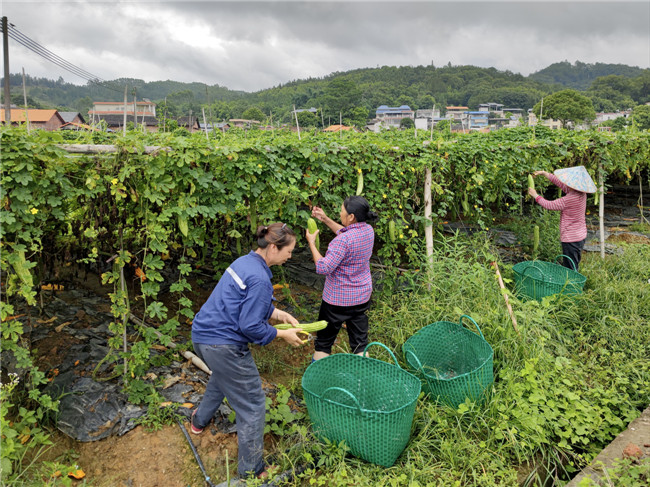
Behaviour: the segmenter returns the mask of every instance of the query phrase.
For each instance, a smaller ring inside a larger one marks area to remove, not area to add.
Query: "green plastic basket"
[[[421,384],[418,378],[401,368],[392,352],[381,343],[374,342],[365,347],[364,356],[353,354],[335,354],[316,361],[309,365],[302,378],[302,385],[306,406],[317,437],[334,442],[344,441],[353,455],[378,465],[391,467],[409,442],[416,402],[421,390]],[[396,365],[368,357],[367,349],[376,344],[389,351]]]
[[[479,404],[485,400],[493,382],[493,350],[484,337],[477,323],[470,316],[462,315],[458,323],[441,321],[428,325],[418,331],[403,344],[402,349],[407,364],[424,382],[423,390],[433,399],[456,409],[467,397]],[[478,335],[463,326],[463,318],[470,320],[477,327]]]
[[[558,255],[555,260],[561,257],[567,258],[573,266],[573,270],[554,262],[548,262],[536,260],[521,262],[513,266],[515,286],[517,293],[525,299],[540,300],[545,297],[556,294],[574,295],[581,294],[587,278],[579,273],[574,262],[570,257],[563,255]]]

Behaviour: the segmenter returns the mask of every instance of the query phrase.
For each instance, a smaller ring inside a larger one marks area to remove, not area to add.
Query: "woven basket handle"
[[[564,254],[561,254],[555,257],[555,261],[557,262],[558,258],[561,257],[568,259],[571,263],[574,271],[575,269],[576,273],[578,270],[576,265],[572,258]]]
[[[529,269],[533,269],[537,271],[541,275],[541,279],[544,280],[545,278],[545,276],[542,270],[537,267],[533,264],[525,268],[523,272],[521,273],[522,275],[522,277],[526,277],[526,274]],[[528,276],[530,277],[534,279],[533,276]]]
[[[415,362],[417,365],[418,371],[419,371],[426,376],[426,374],[423,367],[421,363],[414,352],[405,349],[404,351],[405,357],[408,362],[407,354],[410,354],[413,358]]]
[[[367,357],[367,351],[371,346],[376,345],[380,346],[387,350],[393,359],[395,363],[395,365],[399,368],[401,368],[399,364],[398,363],[397,359],[393,352],[386,346],[383,344],[379,342],[372,342],[366,346],[364,350],[363,355],[365,357]]]
[[[363,412],[357,399],[353,394],[346,390],[342,388],[338,387],[330,387],[323,391],[320,398],[329,402],[335,402],[325,398],[325,395],[330,391],[336,390],[337,391],[345,393],[348,396],[353,400],[355,404],[360,415],[363,415]]]
[[[463,326],[463,318],[467,318],[468,319],[475,325],[478,330],[481,337],[482,338],[485,340],[485,339],[480,328],[476,322],[476,321],[471,318],[471,317],[467,315],[463,315],[460,317],[459,324],[461,326]]]

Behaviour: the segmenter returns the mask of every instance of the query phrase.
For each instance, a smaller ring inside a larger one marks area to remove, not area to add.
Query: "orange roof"
[[[53,118],[58,110],[31,109],[27,109],[29,122],[37,123],[42,122],[42,123],[47,122]],[[26,122],[24,109],[11,109],[11,122]],[[0,121],[5,121],[5,111],[3,108],[0,112]]]
[[[331,125],[322,131],[333,132],[345,130],[350,130],[353,128],[342,125],[337,125],[339,124],[335,125]]]
[[[454,109],[461,109],[468,110],[468,107],[464,106],[447,106],[446,108],[447,110]]]

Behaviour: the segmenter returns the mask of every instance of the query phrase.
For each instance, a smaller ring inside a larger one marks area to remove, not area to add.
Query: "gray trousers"
[[[248,345],[209,345],[193,343],[194,351],[208,366],[212,372],[203,397],[195,413],[194,424],[197,428],[205,427],[212,419],[225,396],[231,408],[235,411],[238,437],[238,474],[243,478],[251,474],[258,475],[265,469],[263,457],[263,447],[265,420],[265,395],[262,389],[261,379]]]

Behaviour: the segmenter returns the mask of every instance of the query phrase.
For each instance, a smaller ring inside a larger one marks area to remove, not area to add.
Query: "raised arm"
[[[326,214],[323,209],[315,205],[312,209],[312,217],[316,218],[322,222],[327,226],[336,234],[343,226],[330,218]]]

